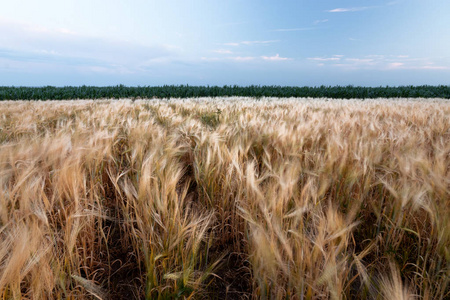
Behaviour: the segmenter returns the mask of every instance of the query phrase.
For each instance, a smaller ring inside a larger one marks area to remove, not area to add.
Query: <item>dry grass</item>
[[[129,101],[0,102],[0,299],[134,299],[202,298],[305,299],[445,299],[450,297],[450,102],[443,100],[392,100],[262,99],[229,98],[220,99]]]

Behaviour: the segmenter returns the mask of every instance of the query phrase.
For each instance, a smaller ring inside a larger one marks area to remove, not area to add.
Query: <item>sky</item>
[[[427,85],[450,84],[450,0],[444,0],[232,0],[43,0],[1,0],[0,19],[0,86],[71,86],[86,85],[104,86],[121,84],[133,86],[176,84],[203,85],[272,85],[295,86],[344,85],[372,86]]]

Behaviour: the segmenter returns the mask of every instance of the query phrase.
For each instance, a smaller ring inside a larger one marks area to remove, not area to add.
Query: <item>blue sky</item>
[[[257,0],[161,0],[157,1],[143,0],[15,0],[2,3],[0,13],[0,85],[31,86],[54,85],[152,85],[175,84],[206,85],[252,84],[271,85],[357,85],[370,86],[389,85],[450,84],[450,0],[281,0],[277,1]]]

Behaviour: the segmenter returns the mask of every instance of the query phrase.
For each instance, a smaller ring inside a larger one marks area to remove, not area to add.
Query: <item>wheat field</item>
[[[0,299],[405,299],[449,299],[450,292],[450,101],[438,99],[383,99],[361,100],[250,98],[214,98],[154,100],[0,101]]]

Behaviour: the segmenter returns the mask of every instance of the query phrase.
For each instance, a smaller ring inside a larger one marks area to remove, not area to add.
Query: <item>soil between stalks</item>
[[[107,286],[109,299],[132,299],[139,298],[140,291],[136,288],[140,285],[141,277],[141,264],[137,259],[135,252],[131,245],[131,241],[126,241],[124,233],[121,224],[123,224],[123,218],[113,184],[106,172],[102,175],[105,194],[104,204],[109,217],[103,224],[102,230],[103,234],[106,238],[106,244],[100,252],[108,254],[103,257],[102,263],[105,267],[103,282],[107,282]]]
[[[100,252],[105,254],[108,250],[109,256],[100,257],[100,265],[105,266],[105,271],[102,277],[102,281],[107,283],[109,299],[144,299],[145,292],[142,287],[146,276],[142,274],[143,262],[138,261],[138,255],[131,245],[131,240],[127,240],[121,225],[124,219],[120,208],[118,195],[115,193],[114,186],[106,172],[102,177],[104,185],[105,197],[105,208],[108,212],[109,218],[103,222],[102,230],[107,237],[107,245]],[[240,250],[245,248],[245,240],[237,241],[228,233],[229,240],[213,246],[209,249],[212,260],[222,257],[220,264],[203,295],[197,295],[202,299],[250,299],[252,294],[251,273],[251,268],[247,259],[249,254],[234,252],[235,244],[240,243]],[[195,180],[192,165],[188,165],[184,175],[179,182],[177,192],[181,194],[183,185],[190,184],[186,197],[188,205],[196,206],[200,205],[199,198],[198,186]]]

